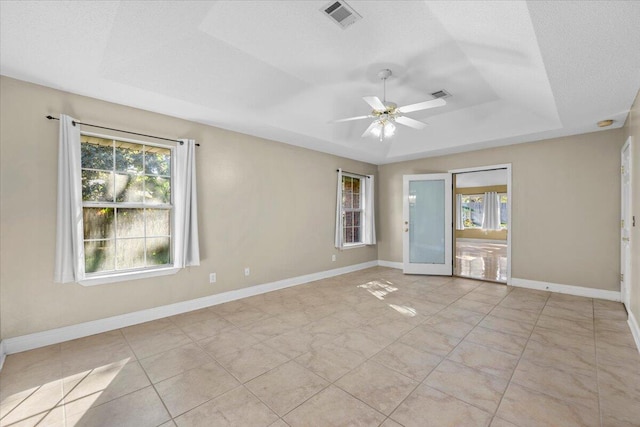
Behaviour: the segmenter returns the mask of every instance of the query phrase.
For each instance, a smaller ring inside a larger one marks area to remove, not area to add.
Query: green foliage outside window
[[[81,148],[84,244],[85,248],[85,272],[90,273],[116,271],[171,264],[171,149],[90,136],[82,135]]]

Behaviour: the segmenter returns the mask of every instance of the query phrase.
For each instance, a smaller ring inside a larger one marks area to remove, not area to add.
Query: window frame
[[[342,181],[343,189],[342,193],[343,197],[343,201],[341,204],[342,226],[343,240],[342,245],[344,249],[348,249],[365,246],[364,240],[365,222],[365,204],[366,200],[365,196],[366,190],[365,188],[366,184],[365,177],[352,174],[346,172],[342,172]],[[360,191],[359,195],[360,201],[360,208],[344,208],[344,201],[345,196],[344,185],[344,180],[346,176],[352,179],[358,179],[360,183]],[[346,220],[346,213],[359,213],[360,219],[359,227],[360,231],[359,236],[359,241],[355,242],[346,242],[346,231],[347,227]]]
[[[482,230],[482,226],[476,227],[468,227],[464,225],[464,212],[459,212],[463,216],[462,220],[463,226],[462,230]],[[484,201],[484,193],[472,193],[468,194],[462,194],[462,197],[482,197]],[[508,192],[497,192],[497,193],[501,200],[503,196],[508,198]],[[501,221],[501,226],[499,231],[508,230],[508,223],[503,227]],[[507,209],[508,207],[508,200],[507,202]],[[463,202],[461,205],[465,204]]]
[[[171,154],[170,173],[170,203],[154,204],[146,204],[142,202],[104,202],[86,201],[82,200],[82,192],[80,195],[83,214],[85,208],[110,208],[114,210],[114,220],[117,221],[117,209],[161,209],[170,211],[169,229],[169,239],[170,245],[169,250],[170,262],[165,264],[102,272],[85,273],[85,277],[77,283],[87,286],[144,278],[175,274],[181,269],[175,266],[174,251],[175,234],[176,230],[175,223],[175,185],[176,163],[175,159],[176,149],[175,144],[164,144],[133,139],[111,135],[81,131],[81,141],[83,136],[93,137],[118,141],[152,147],[156,147],[169,150]],[[99,241],[105,239],[85,239],[84,232],[79,242],[84,247],[85,241]],[[117,172],[115,163],[116,159],[114,151],[112,171],[116,176]],[[114,250],[117,250],[117,236],[114,229]],[[146,256],[146,221],[145,223],[145,258]],[[81,166],[81,170],[98,170],[90,168],[85,168]],[[83,257],[82,262],[85,266],[85,254],[83,249]],[[147,176],[143,170],[141,176]],[[166,236],[150,236],[154,237],[168,237]],[[117,259],[117,252],[113,255]],[[163,174],[158,176],[166,178]]]

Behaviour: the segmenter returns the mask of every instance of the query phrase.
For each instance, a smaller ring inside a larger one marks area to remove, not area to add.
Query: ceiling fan
[[[426,128],[427,124],[409,117],[403,115],[403,114],[446,105],[446,101],[440,98],[399,107],[393,102],[386,101],[386,81],[392,74],[391,69],[383,69],[378,73],[378,77],[383,80],[384,92],[382,101],[376,96],[367,96],[363,97],[364,101],[368,103],[373,109],[372,114],[336,120],[333,122],[337,123],[370,118],[374,119],[362,136],[372,135],[379,138],[381,141],[394,135],[396,129],[395,122],[419,130]]]

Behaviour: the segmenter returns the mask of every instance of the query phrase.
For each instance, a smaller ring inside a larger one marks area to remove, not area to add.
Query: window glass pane
[[[360,194],[358,193],[354,193],[352,197],[353,197],[353,208],[358,209],[361,207],[361,201]]]
[[[348,227],[346,228],[345,229],[345,240],[344,238],[345,243],[352,243],[353,241],[353,231],[352,227]]]
[[[356,226],[360,226],[361,224],[361,220],[362,212],[354,212],[353,215],[353,225]]]
[[[500,223],[501,229],[507,229],[508,218],[508,214],[507,195],[505,194],[501,194],[500,197]]]
[[[82,168],[96,169],[109,170],[113,169],[113,141],[100,138],[87,137],[82,136],[81,151],[81,164]]]
[[[360,193],[360,187],[361,183],[359,178],[352,178],[353,180],[353,192],[356,193]]]
[[[107,172],[82,170],[82,193],[83,201],[89,201],[98,202],[102,201],[113,202],[113,172]]]
[[[350,227],[353,226],[353,213],[351,212],[345,212],[345,220],[344,224],[346,227]]]
[[[352,208],[353,204],[353,196],[351,192],[347,192],[343,193],[343,208],[348,209]]]
[[[163,238],[147,238],[147,265],[162,265],[170,263],[170,239],[162,237]]]
[[[114,230],[115,226],[114,221],[114,208],[83,208],[83,217],[84,239],[106,239],[114,237]]]
[[[171,205],[171,149],[85,135],[81,136],[83,202],[130,203]],[[94,207],[89,205],[83,208],[84,239],[92,242],[85,242],[85,267],[87,273],[106,272],[169,264],[171,260],[171,209],[118,207]]]
[[[104,240],[100,241],[92,241],[84,243],[85,257],[85,273],[92,273],[106,271],[112,271],[115,269],[114,258],[114,240]]]
[[[116,164],[116,171],[123,171],[131,173],[141,173],[143,170],[143,158],[142,145],[130,143],[116,142],[115,154]]]
[[[171,151],[168,149],[156,147],[146,147],[145,156],[145,174],[156,175],[171,176]]]
[[[134,239],[122,239],[117,241],[117,269],[119,270],[144,267],[145,263],[144,261],[145,253],[144,238]]]
[[[170,211],[167,209],[146,209],[146,236],[170,236]]]
[[[144,209],[131,209],[117,208],[117,238],[130,237],[145,237]]]
[[[353,227],[353,242],[361,242],[360,235],[360,227]]]
[[[348,192],[352,191],[352,178],[347,176],[343,176],[343,192]]]
[[[482,228],[483,207],[484,209],[483,203],[484,195],[463,195],[462,200],[463,222],[464,228]]]
[[[144,188],[143,190],[144,177],[140,175],[126,174],[115,174],[116,202],[123,202],[142,203],[144,198]]]
[[[155,204],[169,204],[171,201],[170,182],[170,178],[165,178],[153,176],[145,176],[146,181],[145,202]]]

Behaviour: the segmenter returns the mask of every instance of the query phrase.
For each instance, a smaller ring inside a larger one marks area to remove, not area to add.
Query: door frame
[[[620,270],[621,278],[620,283],[621,299],[627,310],[630,311],[630,286],[632,275],[632,268],[630,256],[631,254],[631,241],[627,243],[628,252],[623,257],[624,245],[624,227],[629,227],[629,240],[631,236],[631,224],[628,223],[632,220],[633,176],[632,158],[633,160],[633,138],[629,136],[621,149],[621,219],[620,242],[620,248],[621,252],[620,257]],[[623,180],[624,171],[622,169],[624,166],[624,156],[625,150],[627,150],[628,160],[627,164],[629,169],[628,172],[630,176],[628,190],[628,194],[625,195],[625,190]],[[624,210],[625,196],[627,199],[627,207],[628,213]],[[628,222],[622,228],[622,220]],[[628,214],[626,219],[624,213]]]
[[[506,276],[507,280],[506,284],[510,286],[512,285],[512,270],[511,266],[512,256],[512,197],[513,192],[512,187],[512,163],[505,163],[507,164],[502,164],[482,166],[449,170],[448,172],[454,175],[459,173],[478,172],[499,169],[507,169],[507,205],[508,209],[507,238],[507,272]],[[456,248],[452,244],[453,257],[455,257]],[[452,227],[453,238],[455,238],[455,227]]]

